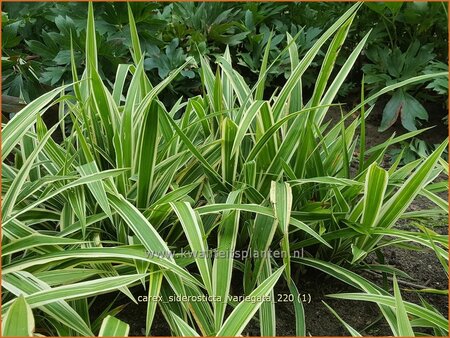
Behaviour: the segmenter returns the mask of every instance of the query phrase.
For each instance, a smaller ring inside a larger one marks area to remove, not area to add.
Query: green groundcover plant
[[[286,34],[287,46],[279,57],[289,56],[291,72],[284,85],[271,94],[265,91],[265,80],[275,63],[268,61],[271,37],[266,45],[257,83],[250,87],[232,65],[229,49],[213,62],[202,56],[198,65],[191,58],[157,84],[146,76],[144,59],[131,10],[129,16],[133,64],[119,64],[113,85],[100,80],[95,29],[92,3],[88,13],[85,69],[81,77],[73,67],[73,82],[43,94],[16,114],[2,129],[2,333],[6,336],[127,336],[130,325],[116,318],[117,309],[109,307],[92,320],[92,303],[97,295],[118,291],[137,302],[129,287],[144,284],[149,297],[162,296],[163,302],[148,302],[145,334],[150,335],[158,306],[173,336],[240,336],[252,318],[259,318],[261,336],[276,336],[276,309],[272,299],[276,284],[287,284],[292,296],[297,336],[307,335],[301,297],[301,279],[294,278],[293,267],[319,270],[354,287],[360,292],[328,295],[332,297],[376,303],[395,336],[421,335],[426,329],[439,336],[448,336],[448,319],[425,301],[419,304],[403,301],[397,282],[400,271],[387,265],[378,265],[385,275],[393,275],[392,293],[352,271],[364,264],[365,257],[387,245],[413,249],[427,248],[434,251],[447,274],[448,238],[422,225],[415,232],[395,228],[398,219],[420,219],[447,215],[448,203],[437,194],[447,189],[447,183],[435,180],[440,174],[448,175],[448,164],[441,156],[447,146],[446,140],[427,156],[399,167],[401,156],[387,168],[382,160],[389,146],[419,135],[423,129],[392,138],[366,150],[365,131],[366,103],[406,85],[430,79],[447,78],[446,71],[409,78],[379,90],[352,109],[334,103],[336,95],[369,38],[365,35],[340,67],[334,65],[361,4],[357,3],[334,22],[300,59],[294,37]],[[166,107],[158,97],[178,74],[197,66],[201,75],[202,93]],[[310,98],[302,95],[302,76],[320,52],[325,55]],[[239,270],[241,274],[245,300],[228,299],[232,277]],[[436,204],[434,209],[415,211],[406,210],[418,195]],[[57,103],[60,121],[50,126],[44,120],[46,110]],[[255,252],[280,251],[280,257],[261,255],[243,258],[232,254],[244,250]],[[342,109],[342,119],[332,125],[324,118],[330,109]],[[354,337],[361,334],[345,322],[345,314],[330,310]],[[181,302],[168,302],[173,296],[184,297]],[[74,65],[75,53],[73,47],[70,56]],[[193,298],[208,299],[202,302],[188,300]],[[439,294],[446,290],[425,290]],[[302,249],[302,258],[293,254]]]

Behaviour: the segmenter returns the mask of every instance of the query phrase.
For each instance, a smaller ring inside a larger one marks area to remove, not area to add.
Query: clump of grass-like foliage
[[[360,5],[355,4],[321,36],[302,59],[298,58],[295,37],[287,36],[288,47],[282,52],[290,56],[292,71],[284,86],[275,93],[265,93],[265,78],[272,65],[267,63],[270,43],[266,49],[258,82],[250,87],[233,68],[229,52],[218,58],[214,67],[203,57],[197,65],[191,59],[159,84],[152,83],[144,71],[143,58],[131,11],[129,15],[134,65],[120,65],[112,88],[103,82],[98,72],[93,9],[90,3],[88,16],[86,69],[81,78],[73,71],[73,83],[56,89],[33,101],[3,126],[2,147],[2,225],[3,335],[28,336],[34,334],[69,336],[125,336],[130,326],[114,317],[115,308],[106,309],[95,322],[90,321],[91,297],[112,291],[121,292],[135,301],[129,287],[143,283],[150,296],[213,296],[221,300],[209,302],[148,302],[145,333],[151,334],[155,311],[159,307],[173,334],[179,336],[213,335],[226,336],[240,335],[253,317],[259,315],[261,336],[276,335],[276,313],[274,303],[266,301],[227,302],[233,273],[240,269],[244,294],[256,298],[273,295],[276,283],[286,283],[292,295],[297,335],[306,336],[304,313],[300,298],[301,280],[296,280],[292,271],[296,265],[320,270],[358,289],[360,293],[331,295],[338,298],[375,302],[396,336],[411,336],[431,327],[438,336],[448,335],[448,320],[428,304],[419,305],[402,301],[394,269],[385,265],[382,272],[393,275],[393,294],[351,270],[362,264],[367,255],[384,246],[404,243],[433,249],[447,274],[447,236],[439,235],[426,228],[421,232],[400,230],[393,227],[400,218],[427,217],[447,213],[448,203],[436,194],[447,189],[446,183],[435,183],[434,179],[443,172],[448,175],[448,164],[440,157],[448,142],[442,143],[431,155],[400,167],[401,155],[390,168],[380,166],[388,146],[418,135],[421,131],[409,132],[366,150],[364,120],[371,110],[366,108],[376,97],[405,85],[433,77],[445,77],[446,73],[423,75],[386,87],[343,115],[342,119],[333,125],[324,121],[338,91],[369,37],[365,35],[344,64],[336,69],[335,62]],[[166,86],[187,66],[201,67],[203,95],[180,100],[172,107],[165,107],[158,99]],[[302,75],[327,43],[326,55],[311,98],[302,96]],[[201,254],[213,250],[230,253],[240,250],[264,252],[270,249],[283,252],[281,259],[266,256],[235,259],[230,255],[212,257],[202,254],[183,256],[182,250]],[[436,204],[436,209],[407,213],[407,208],[419,194]],[[59,123],[48,127],[41,117],[48,107],[59,103]],[[330,308],[352,335],[359,335],[356,330]],[[294,257],[291,253],[303,249],[303,258]],[[359,116],[344,126],[344,122],[355,113]],[[62,137],[51,137],[58,128]]]

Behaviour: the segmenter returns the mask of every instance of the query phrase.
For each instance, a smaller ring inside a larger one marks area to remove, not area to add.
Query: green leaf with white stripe
[[[70,328],[84,336],[92,336],[94,335],[89,327],[76,311],[66,302],[62,300],[59,300],[38,308],[51,319]],[[24,295],[24,296],[41,291],[49,290],[50,286],[29,273],[24,271],[13,274],[5,275],[2,278],[2,287],[17,296]],[[1,311],[5,311],[4,306]]]
[[[397,318],[397,323],[400,336],[410,337],[415,335],[411,326],[410,320],[409,320],[407,312],[406,312],[404,303],[402,299],[400,291],[395,274],[394,273],[393,279],[395,306]]]
[[[139,280],[143,275],[139,274],[130,275],[113,277],[102,278],[94,280],[77,283],[55,287],[47,290],[36,292],[25,297],[29,305],[33,308],[49,304],[61,300],[65,300],[87,296],[95,295],[109,292],[130,284]],[[11,306],[11,302],[3,304],[5,310]]]
[[[353,337],[361,337],[362,335],[358,332],[351,326],[347,323],[338,315],[334,309],[329,306],[326,302],[322,301],[322,302],[335,317],[336,317],[352,336]]]
[[[128,324],[110,315],[109,315],[103,319],[100,330],[98,336],[101,337],[127,337],[129,333],[130,328]]]
[[[113,177],[119,174],[125,170],[117,169],[110,169],[112,170],[107,170],[93,174],[88,175],[71,182],[66,185],[47,194],[43,197],[27,205],[22,209],[15,212],[9,217],[2,222],[2,226],[4,227],[11,222],[17,219],[17,217],[29,211],[37,206],[54,197],[60,194],[65,192],[71,188],[77,187],[86,184],[92,183],[109,177]]]
[[[261,109],[262,105],[267,104],[267,102],[258,100],[258,101],[253,102],[251,106],[245,111],[244,115],[237,128],[237,131],[234,140],[231,152],[232,155],[236,154],[241,146],[243,140],[255,117]]]
[[[154,176],[156,157],[158,149],[158,126],[159,106],[154,100],[145,114],[140,134],[137,153],[137,163],[136,168],[138,176],[137,189],[137,208],[143,208],[147,207],[150,199],[150,194],[154,184],[153,180]]]
[[[178,329],[183,337],[198,337],[199,335],[197,332],[182,319],[174,313],[175,312],[170,311],[170,314],[176,325],[177,325]]]
[[[292,205],[292,189],[288,183],[278,183],[273,181],[271,182],[270,199],[273,205],[276,217],[279,223],[279,226],[283,234],[283,238],[281,244],[283,252],[283,261],[286,269],[285,274],[289,285],[291,280],[290,271],[291,273],[290,264],[290,252],[289,231],[290,217]]]
[[[8,189],[3,199],[2,208],[2,218],[10,214],[14,208],[17,198],[21,192],[24,184],[27,179],[33,164],[38,157],[47,142],[51,136],[58,126],[57,124],[51,128],[39,142],[37,147],[28,156],[25,162],[20,169],[11,185]]]
[[[275,295],[273,289],[269,293],[270,300],[264,301],[262,303],[259,311],[260,327],[260,332],[261,336],[266,337],[272,337],[276,336],[276,322],[275,301],[274,303]],[[261,272],[258,277],[258,281],[262,282],[272,274],[272,270],[270,261],[270,257],[267,256],[263,258],[263,262]]]
[[[13,301],[12,305],[11,305],[2,321],[2,336],[9,336],[18,337],[33,336],[33,332],[35,327],[34,317],[30,306],[23,295],[21,295]]]
[[[107,197],[104,182],[100,181],[93,181],[95,182],[88,183],[87,186],[90,191],[101,208],[112,221],[112,213]],[[95,162],[91,162],[78,166],[77,168],[82,177],[99,173],[99,170]]]
[[[448,335],[448,328],[449,322],[444,316],[434,311],[421,306],[414,303],[403,301],[404,310],[408,313],[417,317],[420,318],[427,323],[427,326],[436,327],[444,330]],[[331,294],[326,296],[333,298],[360,301],[366,301],[375,303],[380,306],[388,306],[395,310],[397,305],[395,297],[389,295],[385,295],[357,293],[342,293],[340,294]],[[398,336],[403,336],[403,334],[393,332]],[[406,328],[402,328],[402,330],[409,330]],[[398,327],[397,320],[396,321],[396,327]]]
[[[284,107],[289,96],[303,74],[312,62],[315,57],[327,40],[354,14],[361,5],[362,4],[357,3],[344,13],[339,19],[335,21],[331,27],[327,29],[308,51],[292,72],[291,75],[281,90],[274,103],[273,108],[275,121],[277,121],[282,114],[281,114]]]
[[[149,269],[148,297],[149,300],[154,299],[154,297],[158,297],[160,294],[161,285],[163,278],[163,274],[157,266],[151,265]],[[156,311],[156,306],[157,308],[158,303],[154,301],[147,301],[146,325],[146,336],[150,335],[150,332]]]
[[[165,242],[154,228],[136,207],[135,207],[121,195],[108,194],[108,199],[112,207],[124,220],[133,231],[140,241],[149,252],[166,257],[171,253]]]
[[[95,33],[96,35],[93,4],[91,1],[88,6],[88,16],[87,20],[86,39],[86,65],[88,77],[91,77],[90,68],[89,64],[96,69],[98,69],[97,56],[97,49],[96,38]]]
[[[138,35],[134,18],[133,13],[131,9],[131,7],[129,3],[127,3],[128,7],[128,15],[130,30],[132,46],[131,53],[135,64],[138,64],[142,57],[142,53]]]
[[[192,208],[188,202],[170,202],[171,206],[177,215],[187,238],[192,251],[204,285],[209,294],[213,294],[211,278],[211,262],[208,257],[208,248],[203,227],[200,218]]]
[[[44,108],[50,104],[56,96],[70,86],[68,85],[64,85],[53,90],[39,97],[27,105],[20,111],[6,124],[2,130],[2,161],[4,161],[14,148],[16,144],[20,142],[22,138],[36,120],[36,116],[45,112]]]
[[[238,154],[233,154],[232,151],[233,142],[236,138],[237,130],[238,128],[234,122],[230,118],[225,118],[222,123],[222,148],[221,146],[222,154],[222,176],[225,185],[228,182],[231,185],[236,178],[236,172],[237,166]]]
[[[293,258],[293,262],[295,262],[309,266],[320,270],[327,274],[344,282],[354,287],[374,295],[375,297],[385,295],[390,296],[388,292],[371,282],[357,274],[338,265],[329,262],[325,262],[318,259],[302,258]],[[388,306],[381,304],[377,304],[379,307],[395,336],[398,332],[397,327],[395,312]]]
[[[161,257],[155,252],[148,252],[142,247],[106,247],[98,248],[76,249],[54,252],[16,262],[3,266],[2,272],[4,276],[8,274],[21,271],[28,268],[43,265],[51,266],[62,261],[75,260],[79,260],[80,264],[87,260],[90,262],[102,261],[119,262],[135,267],[135,260],[139,260],[145,262],[153,263],[163,268],[168,270],[177,275],[186,283],[198,286],[202,284],[199,281],[185,270],[168,258]]]
[[[301,296],[296,285],[295,285],[294,281],[291,281],[290,285],[289,283],[289,288],[291,293],[293,297],[293,302],[295,314],[296,328],[296,336],[300,336],[302,337],[306,336],[306,326],[305,313]]]
[[[387,171],[380,167],[374,162],[368,168],[365,179],[365,190],[363,200],[363,204],[362,225],[369,234],[371,228],[374,227],[380,214],[380,211],[382,207],[386,189],[388,183],[389,175]],[[367,237],[361,237],[357,239],[356,243],[352,245],[353,257],[352,263],[353,263],[363,258],[367,253],[365,250],[365,244],[367,240]]]
[[[281,267],[259,285],[248,297],[254,297],[255,302],[243,301],[236,306],[217,334],[217,336],[236,336],[240,335],[261,305],[264,298],[266,296],[272,291],[279,278],[283,272],[284,267]]]
[[[212,281],[213,295],[219,300],[214,302],[213,301],[215,327],[216,333],[222,325],[225,314],[227,299],[229,293],[233,269],[233,257],[238,233],[240,213],[239,211],[224,211],[222,215],[222,220],[219,226],[218,235],[217,255],[214,261],[212,272]],[[227,200],[228,203],[235,203],[240,201],[240,191],[231,192]]]
[[[429,174],[437,163],[443,152],[446,148],[449,140],[446,140],[427,158],[403,184],[397,192],[385,203],[381,209],[376,226],[380,228],[391,228],[409,206],[416,196],[418,195],[428,182]],[[365,245],[366,252],[367,251],[376,245],[382,237],[372,237]]]
[[[41,246],[73,245],[82,243],[84,242],[79,240],[68,238],[64,238],[52,236],[45,235],[37,233],[30,234],[31,235],[19,238],[10,242],[2,247],[2,256],[12,255],[13,254],[21,251],[28,250]]]
[[[365,188],[363,208],[362,223],[365,228],[369,228],[373,227],[376,222],[378,216],[383,203],[385,193],[388,182],[388,175],[387,171],[380,167],[376,163],[372,163],[368,169],[365,180]]]

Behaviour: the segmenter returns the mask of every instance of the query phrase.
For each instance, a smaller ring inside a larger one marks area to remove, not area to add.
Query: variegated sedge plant
[[[95,296],[110,292],[121,292],[136,302],[129,288],[142,283],[150,296],[214,296],[215,302],[147,302],[146,335],[151,334],[156,308],[160,309],[174,336],[214,335],[233,336],[242,334],[251,319],[259,320],[261,336],[276,336],[276,313],[274,303],[269,301],[236,302],[228,298],[233,272],[242,271],[244,294],[255,298],[273,295],[276,283],[286,283],[293,296],[296,335],[307,335],[302,303],[298,295],[302,288],[301,281],[293,277],[293,269],[299,266],[320,270],[359,289],[361,293],[331,295],[337,298],[376,302],[395,335],[414,335],[423,327],[432,328],[437,335],[448,335],[448,320],[426,303],[419,305],[402,301],[395,275],[393,294],[358,275],[351,269],[363,265],[366,256],[384,246],[406,244],[427,247],[434,251],[447,273],[447,238],[423,227],[421,232],[409,232],[393,227],[399,219],[445,215],[449,204],[436,194],[446,189],[446,184],[433,182],[440,173],[448,174],[448,164],[440,157],[448,142],[442,143],[430,156],[399,167],[400,156],[388,170],[380,165],[388,147],[419,134],[422,130],[391,138],[382,144],[366,149],[364,120],[372,109],[364,110],[376,97],[410,83],[448,75],[443,73],[418,76],[385,88],[349,111],[333,126],[324,121],[337,93],[369,37],[365,35],[341,67],[336,67],[335,62],[360,5],[356,3],[325,32],[300,60],[297,53],[296,37],[287,36],[287,46],[283,52],[290,56],[292,72],[285,84],[274,93],[265,93],[265,77],[274,64],[268,64],[269,42],[265,52],[258,82],[251,87],[233,67],[228,49],[213,65],[202,56],[198,65],[191,59],[160,83],[153,83],[144,72],[144,59],[131,10],[129,16],[134,65],[119,65],[115,81],[111,87],[102,80],[98,72],[93,5],[89,4],[86,44],[86,69],[80,78],[73,68],[73,83],[53,90],[30,103],[3,126],[2,145],[2,237],[3,335],[27,336],[35,334],[67,336],[127,336],[130,326],[114,317],[121,308],[112,304],[91,322],[90,307]],[[180,100],[171,107],[165,107],[157,97],[184,68],[197,66],[201,70],[203,95]],[[311,98],[302,95],[302,75],[328,42],[325,58]],[[230,253],[240,250],[263,252],[271,249],[283,252],[282,260],[265,256],[236,259],[232,256],[184,255],[181,250],[200,253],[214,250]],[[436,209],[407,213],[408,206],[418,194],[436,203]],[[59,106],[59,123],[47,127],[40,115],[57,102]],[[354,328],[330,308],[352,335],[360,335]],[[383,265],[383,273],[394,275],[400,271]],[[303,250],[303,258],[293,257],[292,252]],[[356,113],[358,117],[344,127],[344,122]],[[59,141],[52,136],[58,128],[62,136]],[[359,157],[355,157],[355,149],[359,144]],[[351,171],[352,162],[358,169]]]

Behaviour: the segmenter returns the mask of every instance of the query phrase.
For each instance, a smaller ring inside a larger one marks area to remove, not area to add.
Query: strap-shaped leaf
[[[143,122],[138,145],[136,169],[138,174],[137,207],[142,208],[147,207],[150,199],[150,194],[154,184],[153,180],[154,176],[156,157],[158,150],[158,124],[159,106],[156,102],[152,102],[148,110],[146,111]]]
[[[288,183],[279,183],[272,181],[271,184],[270,199],[274,207],[275,215],[279,223],[279,226],[283,234],[283,238],[281,244],[283,252],[283,260],[286,270],[286,278],[289,284],[291,280],[290,271],[291,273],[290,264],[290,253],[289,230],[290,217],[291,213],[292,205],[292,189]]]
[[[128,336],[129,330],[130,328],[128,324],[112,316],[109,315],[103,319],[99,333],[98,337],[124,337]]]
[[[158,297],[160,293],[161,284],[163,279],[163,273],[157,269],[157,266],[153,265],[150,268],[148,288],[148,299],[151,300],[155,298],[153,297]],[[146,328],[146,335],[149,336],[152,325],[158,302],[154,301],[147,301]]]
[[[36,121],[36,116],[39,114],[43,114],[44,108],[50,104],[56,96],[70,86],[68,85],[63,85],[39,97],[27,105],[20,111],[6,124],[2,130],[2,161],[4,161],[13,149],[17,143],[19,143],[32,124]]]
[[[59,300],[38,308],[41,310],[50,318],[72,329],[82,335],[87,336],[92,336],[94,335],[86,323],[74,309],[66,302],[62,300]],[[37,292],[50,289],[49,285],[27,272],[22,271],[16,274],[3,275],[2,280],[2,286],[7,290],[13,294],[20,297],[21,294],[25,296]],[[2,311],[6,311],[3,307]],[[17,321],[17,318],[12,319]]]
[[[182,319],[174,313],[171,310],[170,313],[180,332],[183,337],[198,337],[199,335],[197,332]]]
[[[395,304],[397,319],[397,324],[399,331],[400,336],[404,336],[408,337],[415,336],[407,313],[405,307],[405,305],[402,299],[396,276],[394,275],[393,279],[394,291]]]
[[[7,265],[4,266],[2,270],[3,275],[24,270],[30,267],[47,264],[51,266],[57,262],[77,259],[81,262],[88,260],[94,262],[99,261],[122,262],[134,266],[136,260],[152,263],[170,271],[181,278],[185,282],[191,285],[202,285],[199,281],[185,270],[168,258],[162,257],[153,252],[147,252],[141,247],[137,249],[136,247],[104,247],[100,248],[75,249],[71,250],[54,252]]]
[[[33,336],[34,326],[34,317],[30,306],[25,299],[26,298],[22,295],[13,301],[6,314],[2,322],[2,336],[11,336],[16,337]]]
[[[372,227],[375,223],[380,212],[383,202],[385,192],[388,182],[388,173],[384,169],[380,167],[374,162],[369,168],[366,175],[365,182],[365,188],[363,208],[362,223],[364,227],[368,228]]]
[[[402,301],[406,312],[418,317],[430,324],[444,330],[448,332],[448,320],[443,316],[431,310],[410,302]],[[361,301],[366,301],[373,302],[379,305],[392,307],[390,308],[395,309],[397,305],[395,297],[388,295],[367,294],[361,293],[342,293],[340,294],[332,294],[326,296],[338,299],[343,299]],[[405,336],[399,333],[398,336]],[[402,330],[407,330],[406,328],[402,328]]]
[[[274,287],[279,278],[283,272],[284,267],[281,267],[263,282],[249,295],[249,299],[253,299],[254,301],[243,300],[233,311],[223,325],[217,334],[217,336],[235,336],[240,335],[261,305],[265,298]]]
[[[362,335],[358,332],[351,326],[347,323],[338,315],[334,309],[329,306],[326,302],[322,301],[322,302],[328,309],[341,323],[353,337],[361,337]]]
[[[29,204],[25,207],[19,211],[15,212],[8,218],[3,220],[2,226],[5,226],[16,219],[19,216],[50,199],[72,188],[91,183],[110,177],[113,177],[119,174],[125,170],[112,169],[93,174],[87,175],[80,178],[67,184],[61,188],[55,190],[49,193],[43,197]]]
[[[115,290],[139,280],[143,276],[140,274],[131,275],[101,278],[94,280],[88,281],[67,285],[60,286],[30,294],[25,297],[29,305],[33,308],[49,304],[59,300],[66,300],[85,296],[89,296],[109,292],[107,291]],[[12,306],[11,301],[3,305],[5,310]]]
[[[438,161],[441,155],[446,148],[449,140],[446,140],[426,159],[404,183],[400,188],[383,206],[376,222],[376,227],[390,229],[400,217],[410,204],[426,185],[431,171]],[[368,249],[373,247],[382,237],[374,237],[365,244]]]
[[[192,208],[188,202],[171,202],[170,204],[177,215],[183,228],[185,234],[187,238],[195,259],[196,263],[201,275],[204,284],[209,294],[213,294],[211,279],[211,262],[209,258],[208,247],[204,234],[204,229],[200,223],[200,219]]]
[[[238,233],[240,212],[238,211],[225,211],[222,215],[222,220],[219,226],[219,230],[217,250],[212,270],[212,279],[213,295],[218,299],[213,303],[214,313],[215,328],[217,332],[222,325],[225,314],[225,311],[227,303],[227,297],[229,293],[233,271],[234,253]],[[230,194],[227,200],[230,203],[234,203],[240,200],[240,191],[237,191]]]

